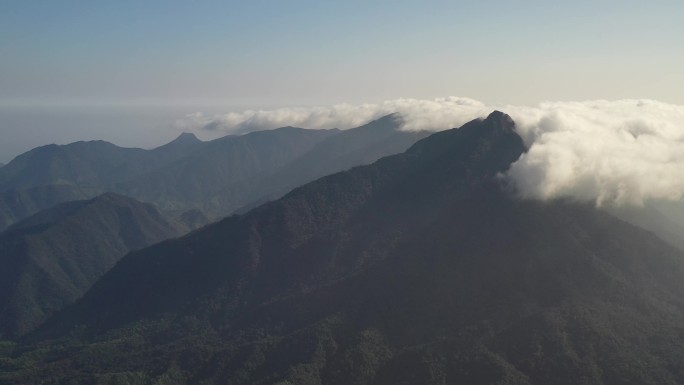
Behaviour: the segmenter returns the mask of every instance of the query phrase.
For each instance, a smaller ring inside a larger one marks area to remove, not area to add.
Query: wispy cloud
[[[536,106],[490,105],[468,98],[450,97],[431,100],[411,99],[397,99],[375,104],[341,104],[329,107],[283,108],[268,110],[251,110],[208,116],[201,113],[191,114],[175,123],[179,128],[187,130],[239,133],[291,125],[307,128],[352,128],[391,113],[400,113],[404,121],[403,130],[426,130],[437,131],[459,126],[475,118],[485,116],[495,109],[502,110],[512,116],[530,151],[513,165],[507,176],[514,180],[522,197],[545,199],[564,197],[593,201],[598,205],[613,204],[640,204],[649,199],[681,200],[684,193],[684,107],[651,100],[633,100],[570,102],[548,102]]]

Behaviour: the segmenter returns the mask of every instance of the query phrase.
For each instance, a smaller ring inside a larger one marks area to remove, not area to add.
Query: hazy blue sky
[[[684,105],[684,22],[684,1],[457,1],[201,1],[60,1],[4,0],[0,2],[0,99],[4,104],[65,103],[187,104],[280,105],[378,101],[390,98],[459,95],[495,103],[535,103],[542,100],[571,100],[605,98],[651,98]]]
[[[502,1],[494,0],[464,1],[296,1],[292,0],[208,1],[122,1],[0,0],[0,160],[5,162],[18,153],[40,144],[99,138],[125,145],[157,145],[177,134],[168,129],[175,118],[194,111],[232,111],[247,106],[269,108],[300,105],[328,105],[338,103],[375,103],[400,97],[427,98],[456,95],[494,104],[532,105],[544,100],[650,98],[684,106],[684,1]]]

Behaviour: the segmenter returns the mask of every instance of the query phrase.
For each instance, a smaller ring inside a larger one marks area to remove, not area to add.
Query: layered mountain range
[[[128,251],[179,235],[210,222],[201,210],[159,210],[132,199],[107,193],[90,201],[80,201],[100,191],[117,189],[140,195],[168,209],[169,199],[177,199],[178,206],[187,208],[208,197],[207,189],[219,191],[217,198],[201,207],[235,207],[235,200],[259,202],[283,194],[289,187],[324,173],[371,161],[387,153],[400,152],[425,133],[404,133],[397,131],[401,119],[395,114],[342,133],[337,130],[305,130],[289,127],[237,137],[231,136],[207,143],[199,141],[193,134],[183,134],[171,143],[152,150],[126,149],[102,141],[79,142],[64,146],[43,146],[18,157],[1,173],[6,190],[0,193],[0,229],[9,226],[9,230],[1,234],[0,260],[6,267],[3,279],[5,289],[0,295],[0,336],[15,337],[31,330],[53,313],[82,295],[90,285]],[[154,220],[142,215],[131,215],[124,221],[111,210],[121,212],[124,208],[132,213],[153,212]],[[132,246],[126,237],[136,236],[142,241]],[[302,151],[304,155],[291,162],[286,161]],[[160,224],[166,227],[166,231],[153,233]],[[123,234],[122,225],[130,230]]]
[[[105,192],[114,192],[155,204],[162,209],[180,213],[192,209],[199,209],[209,218],[218,219],[239,209],[280,196],[296,186],[322,176],[354,166],[369,163],[383,156],[401,152],[428,133],[400,131],[401,119],[398,115],[390,115],[358,128],[347,130],[308,130],[292,127],[250,133],[238,136],[228,136],[207,142],[200,141],[192,134],[183,134],[169,144],[150,150],[119,147],[103,141],[78,142],[67,145],[50,145],[37,148],[17,157],[0,170],[0,229],[35,212],[69,200],[89,198]]]
[[[17,345],[5,344],[0,352],[0,383],[64,382],[81,383],[314,384],[673,384],[684,383],[684,284],[684,254],[658,237],[590,205],[565,200],[543,202],[517,199],[514,188],[501,175],[527,150],[510,117],[498,111],[485,118],[421,139],[405,152],[313,181],[242,215],[234,215],[190,233],[128,254],[91,287],[82,299],[58,313]]]

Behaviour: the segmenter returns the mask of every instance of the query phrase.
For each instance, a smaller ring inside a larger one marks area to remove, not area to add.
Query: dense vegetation
[[[50,315],[83,295],[90,286],[128,252],[186,233],[190,229],[187,224],[165,217],[154,207],[123,196],[108,193],[90,200],[64,203],[43,211],[15,224],[0,235],[0,336],[17,336],[29,331],[44,321]]]
[[[658,238],[590,206],[569,202],[535,202],[515,200],[498,175],[526,150],[509,117],[498,112],[456,130],[435,134],[415,144],[406,153],[318,180],[241,216],[234,216],[187,235],[128,255],[92,287],[84,298],[19,343],[0,344],[0,383],[174,384],[179,383],[220,384],[675,384],[684,382],[684,285],[684,255]]]

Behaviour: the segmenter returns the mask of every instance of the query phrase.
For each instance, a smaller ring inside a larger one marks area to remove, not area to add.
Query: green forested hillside
[[[64,203],[43,211],[15,224],[0,235],[0,335],[5,337],[21,335],[37,326],[53,313],[78,298],[101,276],[129,251],[138,249],[187,232],[189,228],[184,223],[165,217],[154,207],[123,196],[108,193],[90,200]]]

